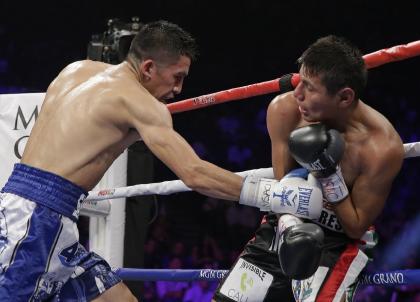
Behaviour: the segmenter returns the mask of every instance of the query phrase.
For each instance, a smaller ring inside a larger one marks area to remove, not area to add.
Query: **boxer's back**
[[[119,65],[115,66],[93,61],[82,61],[71,64],[64,69],[48,88],[44,102],[38,118],[27,144],[22,159],[23,163],[60,175],[88,190],[96,184],[115,159],[124,149],[138,138],[137,132],[129,131],[128,125],[119,124],[118,111],[121,88],[125,86],[124,81],[119,78],[125,74],[119,71]]]

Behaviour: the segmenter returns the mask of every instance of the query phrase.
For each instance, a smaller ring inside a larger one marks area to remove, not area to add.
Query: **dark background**
[[[86,58],[87,45],[93,34],[104,33],[108,19],[113,18],[129,21],[132,16],[138,16],[143,23],[164,18],[178,24],[192,34],[198,42],[200,53],[198,60],[192,66],[181,95],[178,100],[240,86],[273,79],[287,73],[297,71],[296,60],[309,44],[324,35],[334,34],[346,37],[366,53],[420,39],[419,10],[415,1],[403,1],[387,3],[380,1],[323,1],[319,4],[315,1],[181,1],[117,1],[110,3],[103,1],[14,2],[0,1],[0,93],[43,92],[61,69],[71,62]],[[157,211],[154,202],[143,228],[150,227],[144,240],[147,246],[155,244],[155,251],[145,251],[144,267],[167,268],[172,258],[183,258],[182,268],[207,266],[227,269],[243,245],[252,235],[260,215],[256,210],[243,211],[243,207],[227,202],[208,199],[194,193],[182,193],[166,198],[159,197]],[[270,166],[270,145],[265,126],[265,111],[274,94],[174,115],[174,127],[190,142],[201,157],[233,171],[237,171]],[[420,229],[417,190],[419,159],[407,159],[401,172],[396,180],[384,213],[379,217],[377,225],[381,240],[369,270],[409,268],[419,268]],[[419,141],[419,119],[418,114],[420,57],[376,67],[369,74],[368,88],[363,100],[386,116],[396,128],[405,142]],[[401,288],[396,291],[375,287],[362,290],[358,301],[416,301],[416,287]],[[154,181],[173,179],[174,175],[158,161],[154,161]],[[158,301],[153,285],[147,284],[143,290],[146,301]],[[230,210],[249,219],[252,223],[231,222]],[[184,245],[181,255],[173,250],[180,242]]]

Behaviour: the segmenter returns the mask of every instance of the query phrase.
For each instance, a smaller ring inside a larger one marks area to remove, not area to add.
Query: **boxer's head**
[[[344,39],[334,36],[328,36],[319,39],[311,45],[307,49],[298,60],[301,81],[296,87],[294,93],[303,117],[309,121],[320,121],[337,116],[338,111],[352,106],[356,104],[366,85],[367,77],[367,70],[361,52]]]
[[[182,90],[183,80],[188,74],[191,62],[196,58],[197,53],[195,40],[185,31],[177,25],[166,21],[157,21],[143,25],[132,41],[128,54],[127,60],[134,65],[140,74],[140,80],[147,90],[158,99],[162,101],[172,98]]]
[[[366,85],[367,79],[367,70],[360,50],[343,38],[331,35],[319,39],[314,43],[308,47],[298,60],[299,68],[307,75],[320,77],[321,83],[326,87],[329,94],[335,94],[341,89],[347,87],[351,88],[355,93],[356,100],[361,95]]]

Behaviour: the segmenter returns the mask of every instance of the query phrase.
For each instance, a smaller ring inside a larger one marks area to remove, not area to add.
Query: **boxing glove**
[[[292,171],[279,181],[272,179],[261,178],[253,176],[247,176],[244,180],[240,196],[239,204],[257,207],[262,211],[271,211],[277,213],[289,213],[301,218],[318,219],[322,209],[322,192],[319,183],[315,177],[308,173],[307,169],[297,169]]]
[[[318,178],[321,184],[324,197],[328,201],[334,203],[340,202],[347,197],[349,193],[343,177],[339,163],[344,153],[345,143],[340,133],[334,129],[328,129],[325,125],[318,123],[295,129],[289,136],[289,150],[294,159],[303,167],[309,170],[314,176]]]
[[[318,225],[311,223],[301,223],[286,228],[281,234],[280,241],[278,247],[278,255],[281,269],[285,275],[295,280],[302,280],[308,278],[314,274],[318,268],[323,248],[324,236],[323,230]]]

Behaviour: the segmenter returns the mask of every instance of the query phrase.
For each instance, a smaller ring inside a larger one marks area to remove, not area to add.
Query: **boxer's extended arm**
[[[130,109],[131,123],[135,127],[150,150],[155,155],[166,165],[191,189],[212,197],[231,200],[238,200],[243,180],[243,178],[235,174],[200,159],[184,138],[175,131],[172,126],[172,119],[170,113],[164,105],[153,100],[146,100],[147,105],[143,104],[138,104]]]
[[[383,149],[376,152],[371,152],[374,150],[365,150],[363,151],[370,154],[365,158],[360,176],[358,176],[353,185],[350,195],[340,203],[333,205],[336,214],[343,228],[348,236],[354,238],[360,238],[381,212],[384,206],[394,179],[401,167],[403,159],[403,150],[402,145],[392,146],[386,147],[386,144],[380,144],[381,148],[387,148],[388,150]]]

